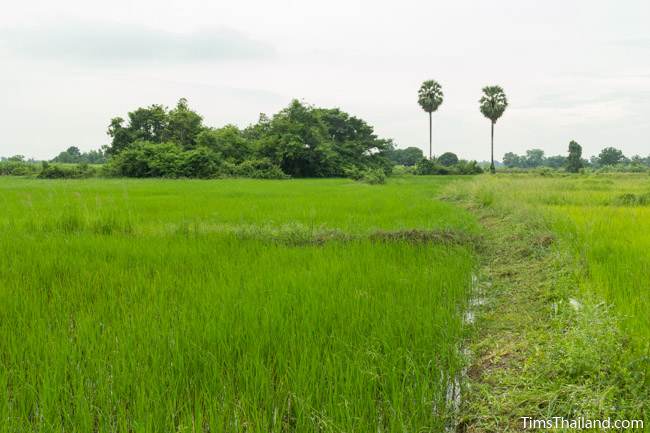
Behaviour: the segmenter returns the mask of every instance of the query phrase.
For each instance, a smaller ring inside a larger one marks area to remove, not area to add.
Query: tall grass
[[[474,260],[468,246],[394,240],[378,241],[366,235],[378,230],[440,228],[473,231],[477,225],[466,213],[433,199],[444,180],[403,180],[375,187],[340,180],[274,182],[241,180],[217,181],[111,181],[94,180],[53,182],[0,178],[0,328],[0,431],[216,431],[239,432],[441,431],[448,413],[445,391],[461,366],[456,346],[463,333],[462,314],[468,299]],[[334,236],[321,243],[277,242],[278,236],[305,238],[330,230],[357,237]],[[242,236],[252,230],[258,236]]]
[[[630,365],[633,370],[645,371],[645,381],[650,381],[650,313],[650,202],[644,198],[650,196],[650,178],[645,174],[613,174],[603,175],[548,177],[530,176],[502,176],[477,182],[472,193],[481,201],[489,201],[488,206],[504,206],[514,209],[530,208],[537,214],[542,213],[548,223],[558,235],[574,252],[579,263],[584,264],[580,290],[582,296],[603,301],[613,306],[613,312],[635,349]]]

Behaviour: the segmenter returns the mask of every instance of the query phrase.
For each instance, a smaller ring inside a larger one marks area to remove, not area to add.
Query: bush
[[[387,177],[384,171],[375,167],[374,169],[366,169],[361,172],[361,177],[359,181],[373,185],[386,183],[386,179]]]
[[[447,175],[451,174],[458,175],[470,175],[483,173],[483,170],[476,161],[472,161],[460,160],[453,165],[446,167],[439,164],[434,160],[422,159],[415,168],[415,174],[420,175]]]
[[[454,174],[465,175],[480,174],[485,171],[480,167],[476,161],[472,161],[460,160],[453,166],[453,170]]]
[[[363,170],[356,166],[350,166],[344,168],[344,172],[345,176],[349,178],[357,181],[362,179],[363,177]]]
[[[71,165],[73,166],[49,164],[44,163],[41,171],[38,176],[38,178],[45,179],[74,179],[93,177],[96,173],[95,169],[87,164]]]
[[[36,168],[35,164],[31,164],[24,161],[7,160],[5,161],[0,161],[0,175],[7,176],[23,176],[28,175],[35,172]]]
[[[445,175],[450,174],[449,169],[438,164],[435,160],[431,160],[424,158],[416,165],[415,173],[418,175]]]
[[[199,147],[199,148],[191,151],[185,152],[181,170],[183,174],[183,176],[195,178],[211,178],[218,177],[221,172],[221,166],[219,160],[219,155],[213,151],[205,147]]]
[[[262,158],[260,159],[255,159],[247,160],[238,165],[232,166],[232,170],[231,174],[235,176],[246,177],[261,179],[286,179],[290,177],[282,171],[278,165],[272,163],[270,159],[266,158]]]
[[[393,169],[392,174],[398,176],[410,174],[415,174],[415,166],[414,166],[395,165]]]
[[[140,141],[130,146],[122,151],[112,159],[109,165],[109,173],[120,176],[135,177],[178,177],[183,175],[183,166],[185,159],[182,151],[178,145],[171,143],[166,143],[158,144],[144,141]]]

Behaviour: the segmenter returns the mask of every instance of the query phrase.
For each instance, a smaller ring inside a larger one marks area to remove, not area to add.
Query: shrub
[[[264,179],[286,179],[290,177],[282,171],[278,165],[272,163],[270,159],[266,158],[259,159],[255,159],[247,160],[235,166],[231,174],[237,176]]]
[[[38,176],[38,178],[45,179],[74,179],[93,177],[96,173],[95,169],[87,164],[71,165],[73,166],[50,164],[44,163],[41,171]]]
[[[447,168],[440,165],[435,161],[424,158],[416,165],[416,174],[421,175],[446,175],[450,173],[450,172]]]
[[[130,146],[123,150],[112,159],[109,166],[109,172],[114,175],[132,177],[178,177],[183,175],[183,164],[185,161],[182,151],[178,145],[171,143],[166,143],[158,144],[144,141],[140,141]]]
[[[373,185],[386,183],[386,175],[384,171],[375,167],[374,169],[369,169],[363,170],[361,176],[360,181],[366,183]]]
[[[361,180],[363,177],[363,171],[359,168],[356,166],[351,166],[344,168],[344,172],[345,176],[354,180]]]
[[[211,150],[205,147],[199,147],[199,148],[184,153],[184,157],[181,169],[183,176],[195,178],[213,178],[219,176],[221,170],[218,154]]]
[[[0,161],[0,176],[25,176],[37,172],[37,164],[26,162],[22,160],[8,159],[10,160]]]
[[[465,175],[480,174],[485,171],[480,167],[476,161],[472,161],[460,160],[453,166],[453,170],[454,174]]]

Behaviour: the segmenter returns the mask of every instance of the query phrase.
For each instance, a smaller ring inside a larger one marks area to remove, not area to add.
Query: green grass
[[[491,247],[481,258],[481,270],[493,284],[487,293],[489,303],[478,314],[479,324],[471,343],[475,356],[468,385],[470,390],[464,413],[467,432],[518,431],[522,428],[520,416],[548,418],[553,416],[624,419],[645,419],[645,431],[649,431],[650,397],[650,280],[647,275],[650,268],[650,208],[644,198],[650,190],[650,178],[646,175],[503,176],[498,175],[451,187],[446,194],[470,204],[486,229],[486,244]]]
[[[647,357],[643,363],[647,365],[650,358],[650,258],[650,203],[643,198],[650,195],[650,177],[645,174],[633,175],[628,174],[612,175],[553,177],[533,177],[527,176],[496,179],[489,188],[493,194],[515,206],[533,208],[544,213],[554,229],[586,266],[580,280],[581,296],[601,299],[614,307],[628,337],[635,341],[640,357]]]
[[[497,175],[450,187],[446,194],[465,203],[481,221],[489,247],[481,257],[481,273],[491,285],[481,288],[488,301],[477,312],[478,325],[469,344],[474,355],[469,377],[463,416],[464,429],[470,433],[522,430],[522,415],[543,419],[555,416],[645,420],[645,432],[650,430],[650,355],[648,346],[650,339],[650,281],[647,276],[650,262],[650,209],[644,199],[650,188],[648,175],[548,176],[509,176]]]
[[[468,301],[475,262],[471,245],[376,237],[379,232],[416,229],[476,234],[477,224],[468,213],[434,198],[450,179],[392,179],[387,185],[370,186],[344,180],[224,181],[100,180],[46,181],[0,177],[0,420],[0,431],[70,431],[353,432],[441,431],[448,414],[445,390],[462,365],[457,346],[463,335],[462,313]]]

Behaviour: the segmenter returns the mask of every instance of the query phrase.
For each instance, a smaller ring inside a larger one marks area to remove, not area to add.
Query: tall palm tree
[[[508,102],[504,90],[499,86],[487,86],[482,89],[484,95],[479,99],[481,113],[486,117],[491,120],[491,159],[490,172],[495,174],[494,157],[494,125],[504,112],[508,105]]]
[[[425,112],[429,113],[429,141],[430,147],[429,158],[432,159],[432,113],[436,111],[443,101],[443,93],[440,84],[434,80],[428,80],[423,82],[418,92],[418,102],[419,104]]]

